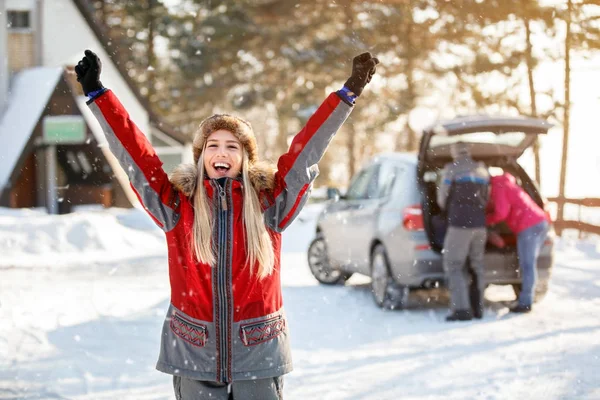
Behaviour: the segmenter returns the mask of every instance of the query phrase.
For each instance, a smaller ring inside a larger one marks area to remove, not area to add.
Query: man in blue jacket
[[[441,209],[446,211],[448,227],[444,242],[443,253],[443,263],[450,292],[450,303],[451,313],[446,317],[446,321],[470,320],[474,317],[481,318],[483,314],[483,292],[485,288],[484,275],[484,258],[487,235],[485,214],[488,197],[489,174],[485,165],[481,162],[476,162],[471,158],[469,146],[465,143],[458,142],[451,145],[452,162],[446,164],[442,172],[442,180],[437,195],[437,202]],[[477,294],[475,304],[471,304],[469,292],[469,275],[466,264],[468,257],[475,275]]]

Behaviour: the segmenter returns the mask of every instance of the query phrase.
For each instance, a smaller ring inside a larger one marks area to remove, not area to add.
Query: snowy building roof
[[[25,147],[63,73],[63,67],[39,67],[22,71],[16,76],[9,95],[8,107],[0,120],[0,191],[6,186],[19,158]]]

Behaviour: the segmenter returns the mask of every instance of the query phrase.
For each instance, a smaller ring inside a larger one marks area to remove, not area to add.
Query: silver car
[[[458,141],[470,144],[473,159],[485,161],[492,175],[509,172],[541,207],[547,206],[535,183],[517,161],[524,151],[532,145],[538,134],[545,134],[551,126],[547,121],[529,118],[495,118],[484,116],[458,118],[437,124],[423,132],[418,154],[396,153],[379,155],[362,168],[352,179],[347,191],[342,197],[337,189],[329,189],[329,200],[317,220],[316,236],[308,248],[308,262],[312,273],[318,281],[324,284],[342,284],[354,273],[370,276],[374,300],[381,308],[400,309],[405,308],[410,289],[436,287],[445,284],[441,253],[445,224],[435,199],[442,167],[451,160],[450,145]],[[518,295],[521,280],[518,265],[515,236],[503,223],[492,228],[504,239],[507,246],[499,248],[488,243],[485,258],[486,271],[485,278],[488,284],[512,285]],[[538,299],[547,292],[553,263],[554,234],[551,228],[538,259],[538,280],[536,294]]]

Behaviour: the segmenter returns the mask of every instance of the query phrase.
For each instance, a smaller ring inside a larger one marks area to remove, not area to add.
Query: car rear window
[[[524,132],[505,132],[501,134],[497,134],[492,132],[475,132],[473,133],[469,133],[447,136],[437,135],[433,135],[429,143],[430,148],[447,145],[458,142],[471,143],[479,143],[519,147],[519,146],[527,136]]]

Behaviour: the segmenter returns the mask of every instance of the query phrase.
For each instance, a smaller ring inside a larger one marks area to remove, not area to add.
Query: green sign
[[[80,144],[85,142],[86,136],[86,126],[83,117],[78,115],[60,115],[58,116],[46,116],[43,120],[43,136],[45,144]]]

